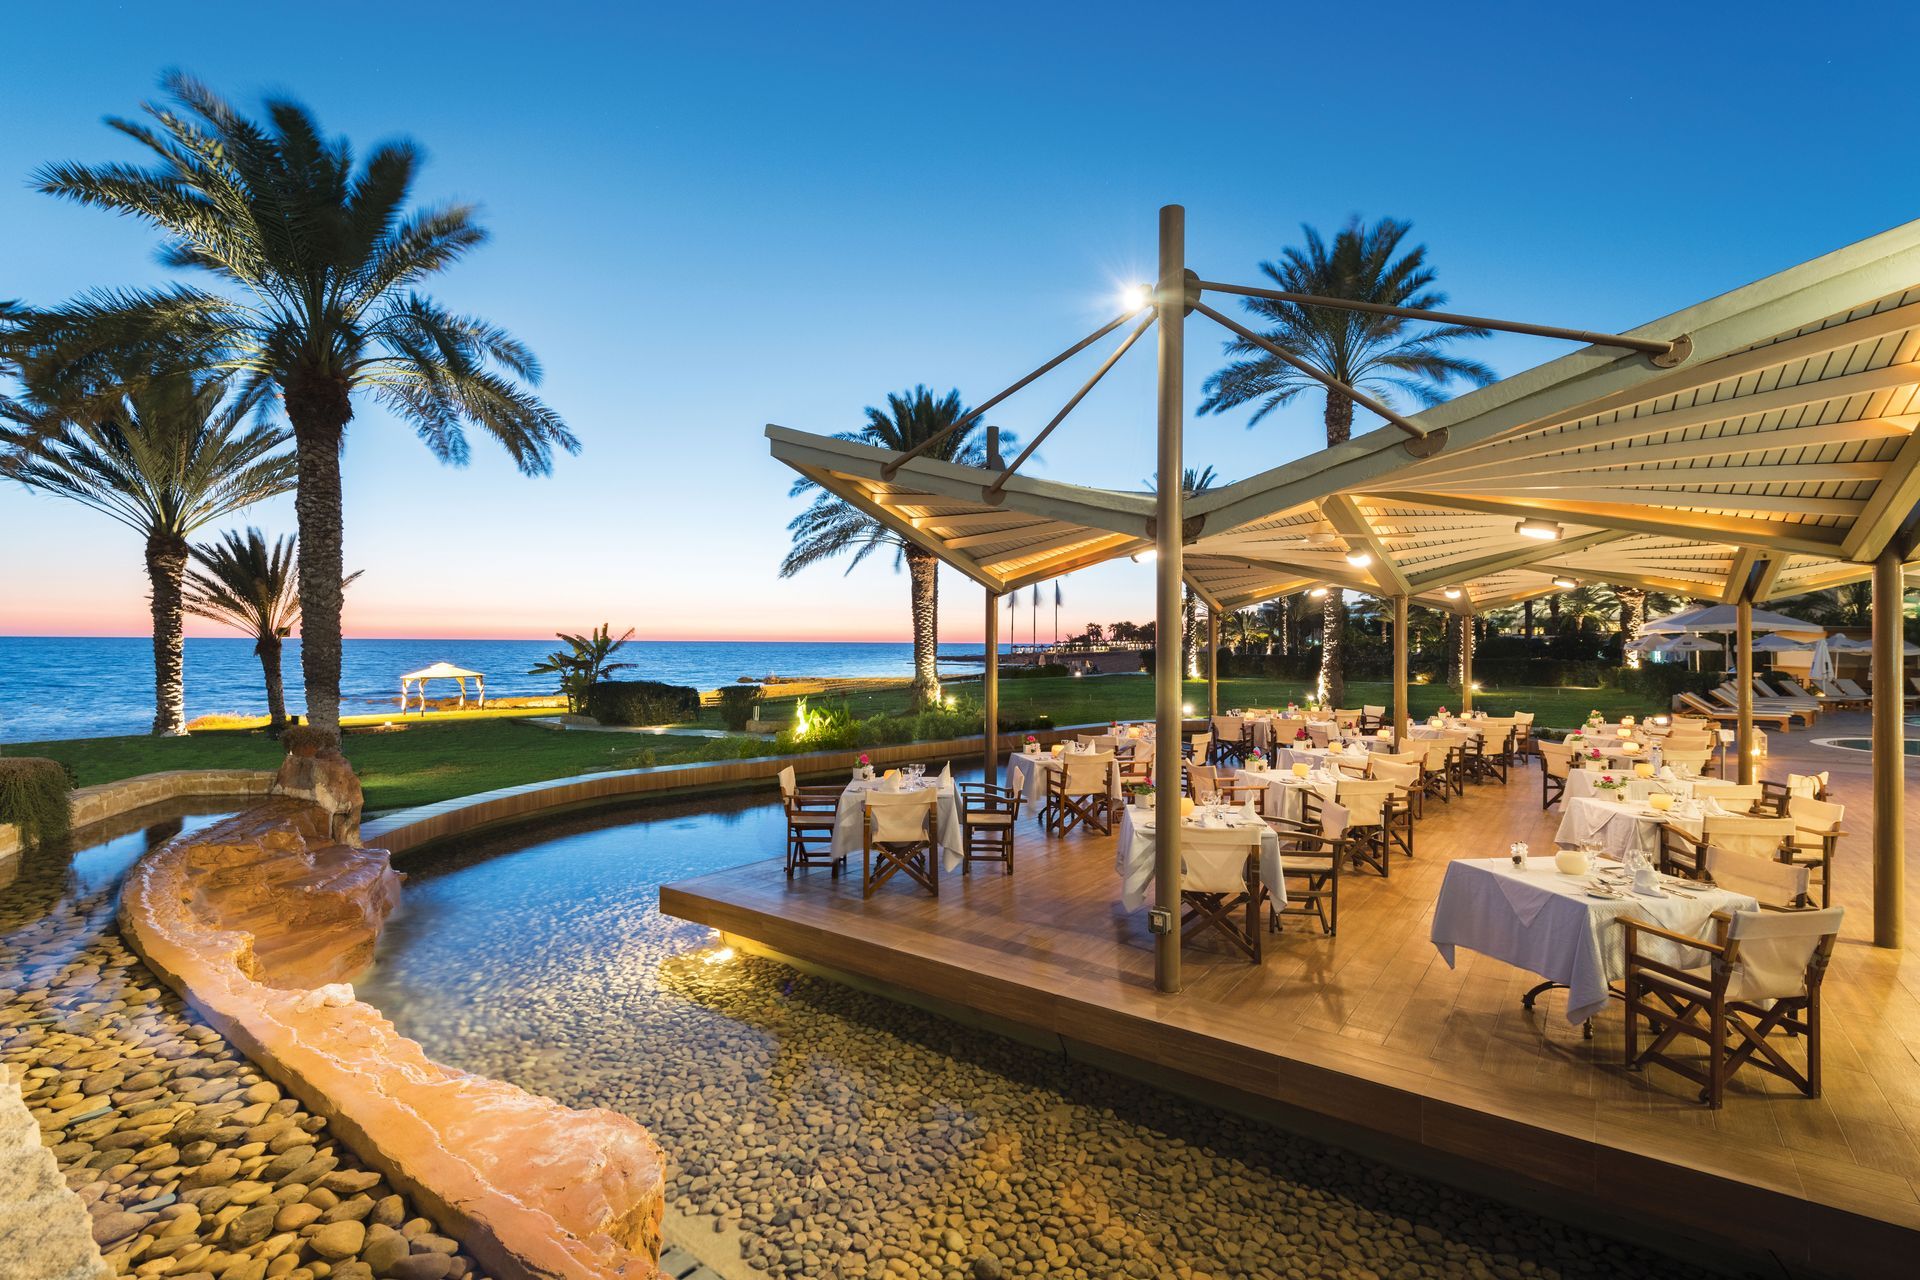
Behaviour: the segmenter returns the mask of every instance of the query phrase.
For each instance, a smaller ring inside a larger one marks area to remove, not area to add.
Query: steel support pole
[[[1903,617],[1904,577],[1899,551],[1890,547],[1875,560],[1872,605],[1872,758],[1874,807],[1872,840],[1874,945],[1896,949],[1902,946],[1904,883],[1904,862]]]
[[[1159,275],[1154,299],[1158,320],[1156,540],[1156,736],[1154,782],[1163,821],[1156,821],[1154,940],[1156,987],[1163,992],[1178,992],[1182,987],[1180,926],[1181,834],[1179,801],[1182,773],[1182,745],[1183,421],[1184,322],[1187,309],[1183,206],[1167,205],[1159,210]]]
[[[1208,679],[1208,712],[1209,720],[1219,714],[1218,679],[1219,643],[1218,618],[1213,608],[1209,605],[1207,619],[1208,655],[1207,675]]]
[[[1410,711],[1408,681],[1408,599],[1405,594],[1391,596],[1393,609],[1392,708],[1392,739],[1396,754],[1402,750]]]
[[[985,624],[983,690],[983,780],[990,785],[997,781],[998,767],[999,651],[998,593],[988,589],[985,594]]]
[[[1736,657],[1738,677],[1736,744],[1739,762],[1737,776],[1740,784],[1749,785],[1755,781],[1757,773],[1756,741],[1753,720],[1753,657],[1752,604],[1750,599],[1741,599],[1736,606]]]

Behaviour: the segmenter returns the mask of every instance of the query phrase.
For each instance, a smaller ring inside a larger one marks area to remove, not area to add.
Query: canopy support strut
[[[1182,868],[1180,811],[1184,726],[1182,703],[1183,467],[1183,371],[1186,280],[1183,206],[1167,205],[1159,210],[1159,276],[1154,298],[1158,319],[1156,542],[1156,626],[1154,786],[1165,821],[1156,822],[1154,900],[1148,923],[1155,947],[1155,986],[1161,992],[1178,993],[1182,986],[1180,917]]]

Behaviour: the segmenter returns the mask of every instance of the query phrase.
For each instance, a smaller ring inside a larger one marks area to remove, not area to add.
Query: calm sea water
[[[143,733],[153,717],[151,643],[147,638],[72,638],[0,637],[0,742]],[[910,676],[912,647],[907,643],[754,642],[633,642],[618,657],[636,665],[622,675],[708,689],[733,682],[743,676]],[[349,639],[345,644],[342,681],[343,711],[350,714],[394,706],[400,675],[440,660],[485,673],[490,697],[554,693],[552,677],[527,675],[528,668],[556,647],[555,641]],[[217,713],[264,714],[265,698],[260,666],[247,639],[191,638],[185,643],[187,717]],[[297,640],[287,643],[284,660],[289,711],[304,712]],[[942,655],[979,654],[979,644],[942,645]],[[429,696],[452,694],[454,687],[434,685]],[[955,672],[979,669],[962,665]]]

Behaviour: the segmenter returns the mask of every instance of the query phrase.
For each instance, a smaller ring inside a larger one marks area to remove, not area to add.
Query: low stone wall
[[[654,1280],[664,1202],[664,1159],[649,1133],[609,1110],[575,1111],[511,1085],[438,1065],[342,982],[370,961],[381,926],[398,899],[400,881],[385,850],[331,842],[335,817],[304,801],[280,796],[234,818],[176,839],[143,857],[125,879],[120,922],[128,943],[214,1027],[330,1124],[364,1159],[436,1216],[494,1276],[523,1280]]]
[[[72,794],[72,825],[77,829],[139,808],[183,797],[246,796],[266,795],[275,776],[274,771],[246,770],[177,770],[159,772],[76,789]],[[17,828],[0,823],[0,859],[18,852],[21,847]]]

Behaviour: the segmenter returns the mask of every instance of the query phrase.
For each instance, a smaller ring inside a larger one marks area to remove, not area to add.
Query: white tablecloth
[[[1294,775],[1289,768],[1262,772],[1239,770],[1226,775],[1237,784],[1250,784],[1264,787],[1267,791],[1261,807],[1265,816],[1297,822],[1301,820],[1303,792],[1311,789],[1327,801],[1335,799],[1336,783],[1330,780],[1314,777],[1303,779]]]
[[[1045,803],[1050,773],[1061,770],[1060,758],[1047,752],[1037,755],[1029,755],[1019,750],[1010,754],[1004,778],[1005,788],[1012,789],[1016,774],[1021,778],[1023,796],[1030,812],[1037,812],[1039,806]],[[1114,771],[1110,792],[1112,799],[1118,801],[1122,796],[1117,767]],[[1147,759],[1151,756],[1151,743],[1137,750],[1148,752]]]
[[[1659,825],[1668,822],[1698,839],[1705,834],[1698,807],[1680,802],[1666,814],[1652,813],[1643,803],[1590,797],[1563,801],[1563,817],[1555,837],[1556,844],[1567,847],[1598,846],[1608,858],[1623,859],[1629,851],[1637,851],[1650,861],[1657,861],[1660,846]]]
[[[1130,911],[1138,911],[1149,899],[1155,873],[1155,818],[1158,810],[1128,806],[1123,814],[1116,838],[1116,869],[1122,880],[1122,904]],[[1260,819],[1245,820],[1236,813],[1231,820],[1243,823],[1250,853],[1257,839],[1259,845],[1261,878],[1274,904],[1283,908],[1287,902],[1278,835]]]
[[[1710,936],[1710,915],[1719,910],[1757,910],[1754,899],[1713,887],[1692,895],[1674,892],[1660,898],[1632,894],[1624,900],[1587,897],[1584,886],[1591,876],[1574,877],[1558,874],[1550,858],[1531,858],[1525,871],[1515,869],[1508,858],[1454,861],[1449,865],[1435,909],[1431,939],[1450,967],[1455,963],[1455,948],[1464,946],[1568,987],[1567,1021],[1578,1024],[1600,1012],[1607,1005],[1609,984],[1624,978],[1624,931],[1616,921],[1630,915],[1690,937]],[[1681,967],[1698,967],[1709,959],[1701,950],[1643,938],[1644,953],[1650,958]]]
[[[832,850],[836,856],[859,854],[864,848],[865,799],[867,792],[883,785],[878,778],[853,782],[844,790],[837,804]],[[936,804],[935,839],[941,851],[945,868],[950,871],[961,866],[964,850],[958,796],[950,780],[940,789]]]
[[[1630,777],[1623,771],[1612,776],[1626,779],[1625,798],[1636,803],[1643,802],[1648,795],[1658,791],[1665,791],[1678,797],[1687,798],[1709,795],[1738,786],[1737,782],[1711,778],[1681,778],[1661,784],[1653,780]],[[1591,798],[1613,798],[1597,786],[1599,779],[1610,771],[1575,768],[1570,771],[1564,795],[1565,800]]]

